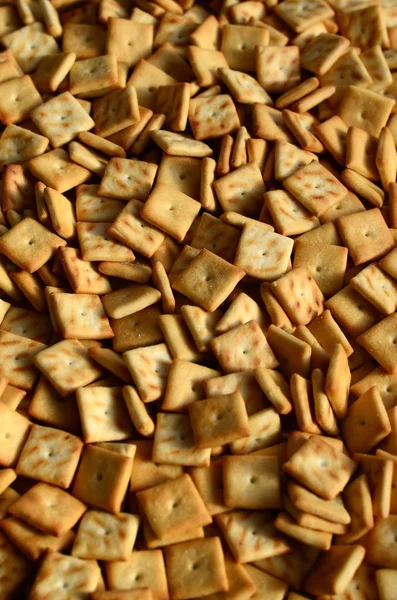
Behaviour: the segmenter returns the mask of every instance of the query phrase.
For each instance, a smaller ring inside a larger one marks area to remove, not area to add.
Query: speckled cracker
[[[103,137],[107,137],[135,123],[139,120],[139,110],[136,90],[132,85],[121,90],[117,90],[95,101],[93,108],[93,116],[95,123],[95,133]]]
[[[163,554],[159,548],[152,550],[147,550],[133,551],[128,560],[129,561],[111,561],[106,563],[106,574],[108,583],[108,587],[112,590],[116,590],[127,587],[132,590],[137,591],[143,587],[149,587],[152,593],[151,600],[165,600],[169,597],[168,586]],[[145,595],[142,600],[146,600]],[[139,596],[137,600],[141,600]]]
[[[70,294],[60,293],[54,294],[53,301],[57,322],[64,337],[70,339],[76,338],[81,339],[105,339],[113,337],[113,333],[98,295],[92,294]]]
[[[86,348],[76,339],[64,340],[38,353],[34,359],[34,363],[62,396],[67,396],[75,391],[79,388],[91,383],[100,376],[101,371],[89,357]]]
[[[88,510],[80,521],[72,549],[71,555],[79,558],[99,560],[128,560],[133,548],[139,525],[139,517],[125,513],[121,513],[114,515],[102,511],[92,510]]]
[[[271,105],[272,101],[270,97],[260,84],[256,80],[255,78],[248,74],[240,71],[236,71],[225,67],[223,67],[218,70],[218,74],[236,101],[245,104],[261,103]]]
[[[123,356],[133,379],[144,402],[151,402],[161,397],[164,393],[170,364],[172,359],[167,347],[165,344],[157,344],[157,345],[138,348],[125,352]]]
[[[129,200],[132,198],[142,201],[146,200],[152,187],[157,171],[157,165],[139,160],[133,160],[115,157],[110,159],[98,189],[98,194],[104,196],[125,200]]]
[[[45,137],[21,127],[11,124],[6,127],[0,139],[0,167],[9,164],[22,163],[28,160],[44,153],[48,145],[48,139]]]
[[[304,485],[310,490],[326,500],[331,500],[337,496],[345,487],[356,468],[356,464],[340,451],[338,451],[325,441],[323,441],[315,436],[311,436],[292,456],[284,465],[284,470]]]
[[[87,131],[94,126],[94,121],[81,106],[77,100],[68,92],[64,92],[31,111],[30,116],[34,123],[40,130],[50,141],[51,145],[55,148],[62,146],[72,140],[82,131]]]
[[[38,22],[34,22],[6,35],[1,39],[4,46],[12,51],[19,64],[23,69],[25,73],[30,73],[37,67],[43,57],[49,55],[59,53],[59,48],[54,38],[46,33],[42,24]]]
[[[38,373],[33,364],[33,358],[37,353],[46,348],[44,344],[28,338],[13,334],[0,329],[0,348],[1,364],[0,373],[6,375],[10,384],[27,390],[32,389],[37,378]]]
[[[323,297],[319,288],[305,267],[299,267],[291,271],[276,281],[271,284],[271,289],[281,303],[291,319],[297,324],[306,324],[323,311]]]
[[[77,225],[77,231],[82,257],[84,260],[91,261],[129,262],[134,260],[135,256],[130,248],[112,239],[107,232],[110,226],[110,223],[97,222],[93,223],[79,222]]]
[[[191,100],[189,110],[189,122],[196,140],[200,140],[212,138],[235,131],[240,125],[240,121],[235,106],[231,97],[225,94],[221,94],[216,96],[195,98]],[[211,113],[211,118],[208,117]]]
[[[211,448],[200,449],[196,447],[189,417],[186,415],[181,415],[166,413],[158,413],[154,440],[153,445],[153,461],[161,463],[167,463],[175,465],[188,466],[209,466],[210,462]]]
[[[27,441],[19,458],[16,469],[17,473],[21,475],[49,483],[67,489],[70,485],[75,473],[82,449],[83,443],[79,438],[64,431],[39,425],[33,425]]]
[[[71,161],[67,152],[63,148],[58,148],[36,157],[30,160],[27,165],[32,174],[38,179],[46,185],[53,188],[61,193],[65,192],[78,185],[83,183],[91,177],[91,172],[87,169]]]
[[[249,217],[257,217],[263,204],[263,195],[266,189],[263,180],[259,167],[254,163],[249,163],[241,166],[232,172],[219,179],[214,182],[214,189],[224,212],[232,210]]]

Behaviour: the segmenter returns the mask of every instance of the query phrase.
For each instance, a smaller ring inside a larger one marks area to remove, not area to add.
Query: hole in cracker
[[[191,568],[193,569],[191,570],[196,570],[200,567],[199,566],[197,563],[193,563]]]
[[[257,482],[258,478],[256,476],[252,476],[250,479],[250,483],[253,484]]]
[[[103,475],[101,474],[97,474],[96,479],[98,482],[102,481],[103,479]]]
[[[9,439],[10,438],[10,434],[9,433],[5,433],[5,437],[4,435],[5,439]]]
[[[29,240],[28,243],[28,245],[34,245],[35,241],[33,240]]]
[[[140,574],[136,574],[135,579],[135,581],[139,581],[143,579],[143,578],[142,574],[138,573]]]
[[[367,423],[363,420],[362,420],[359,422],[360,426],[365,426],[366,424]]]
[[[316,268],[316,272],[321,272],[321,267],[317,266]]]
[[[394,338],[392,342],[393,344],[397,344],[397,338]]]
[[[180,502],[178,501],[174,501],[172,505],[173,510],[174,509],[177,508],[180,504]]]

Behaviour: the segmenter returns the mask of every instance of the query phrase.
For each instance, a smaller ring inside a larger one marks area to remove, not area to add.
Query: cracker
[[[301,54],[301,61],[304,68],[318,75],[323,75],[329,71],[337,60],[346,52],[349,46],[349,40],[341,36],[330,33],[322,33],[311,40],[304,48]]]
[[[201,205],[196,201],[176,189],[172,186],[158,182],[149,196],[141,211],[142,217],[150,223],[155,226],[174,237],[178,241],[182,241],[198,213]]]
[[[142,59],[136,65],[132,74],[128,80],[128,86],[133,86],[135,87],[139,104],[154,111],[156,106],[157,87],[171,85],[177,83],[176,79],[150,62]]]
[[[150,163],[122,158],[111,158],[107,166],[98,190],[99,195],[125,200],[129,200],[132,197],[141,201],[145,201],[149,194],[155,178],[157,170],[157,166]]]
[[[205,594],[211,594],[228,590],[228,584],[222,548],[219,537],[211,537],[201,540],[193,540],[166,547],[165,552],[168,579],[172,596],[181,600],[189,598],[197,592],[197,586]]]
[[[152,271],[150,266],[144,263],[132,262],[117,262],[103,261],[98,266],[98,270],[103,274],[141,283],[147,283],[151,276]]]
[[[170,368],[165,395],[162,406],[163,410],[171,410],[175,412],[184,412],[189,404],[197,400],[201,400],[205,398],[204,385],[205,381],[219,375],[219,371],[200,365],[181,359],[175,359],[172,363]]]
[[[329,532],[317,531],[300,525],[285,512],[280,512],[275,521],[275,527],[280,531],[291,537],[308,545],[310,545],[323,550],[329,550],[331,546],[332,534],[328,533]]]
[[[108,54],[115,55],[118,61],[127,63],[130,67],[135,65],[141,58],[146,58],[151,54],[153,41],[154,25],[147,23],[136,23],[127,19],[111,18],[108,25],[106,50]]]
[[[206,144],[197,140],[192,139],[178,133],[161,130],[157,131],[153,131],[150,135],[154,142],[159,145],[161,149],[165,151],[168,155],[177,156],[203,157],[212,155],[212,149]]]
[[[253,320],[257,321],[260,326],[264,329],[267,323],[265,315],[257,303],[250,297],[246,294],[242,292],[236,296],[224,315],[218,323],[215,328],[218,333],[224,333],[238,326]]]
[[[210,448],[199,449],[195,445],[193,433],[189,417],[187,415],[167,413],[158,413],[153,446],[153,461],[161,463],[165,462],[172,465],[191,466],[209,466],[211,452]]]
[[[116,514],[120,512],[121,504],[124,498],[128,485],[131,473],[132,465],[132,458],[123,454],[106,449],[90,445],[86,445],[74,481],[72,491],[73,495],[84,503],[93,505]]]
[[[215,335],[215,327],[222,315],[221,310],[216,310],[212,312],[208,312],[196,306],[185,305],[181,307],[181,314],[184,319],[195,342],[196,346],[199,351],[203,352],[209,349],[209,342]]]
[[[82,256],[83,260],[92,261],[129,262],[134,260],[135,256],[131,250],[126,246],[111,239],[107,232],[109,228],[109,223],[99,222],[92,223],[80,222],[77,225],[77,232]]]
[[[351,377],[350,371],[345,350],[341,344],[336,344],[330,354],[330,362],[327,370],[325,382],[325,391],[335,414],[338,419],[342,418],[346,415]]]
[[[259,368],[255,370],[255,377],[267,398],[278,412],[281,414],[288,414],[292,409],[290,389],[288,383],[281,374],[277,371],[265,368]]]
[[[94,134],[90,132],[81,132],[78,136],[79,140],[85,144],[111,157],[119,157],[124,158],[126,154],[124,149],[120,146],[108,140]]]
[[[365,553],[365,547],[358,545],[354,546],[334,545],[327,554],[321,555],[313,570],[308,576],[305,581],[304,588],[306,592],[317,594],[334,594],[343,593],[349,583],[363,560]]]
[[[159,548],[154,550],[149,550],[133,551],[128,560],[129,561],[112,561],[106,563],[106,574],[108,583],[108,587],[112,590],[117,590],[124,588],[137,591],[145,587],[150,587],[152,600],[165,600],[169,597],[168,586],[163,554]],[[141,600],[146,600],[145,595]]]
[[[85,513],[80,522],[71,552],[72,556],[85,559],[110,560],[128,560],[132,550],[138,530],[139,520],[137,516],[124,513],[120,513],[116,515],[109,514],[101,511],[90,510]]]
[[[278,600],[285,595],[287,588],[287,583],[276,578],[250,564],[245,565],[245,570],[256,588],[256,592],[250,597],[256,600],[260,600],[261,595],[265,595],[271,600]]]
[[[326,301],[326,308],[330,309],[336,320],[341,324],[348,334],[355,338],[379,321],[380,315],[377,310],[349,285]]]
[[[0,92],[4,98],[0,112],[0,118],[3,124],[7,125],[20,122],[27,118],[30,111],[38,106],[42,103],[42,99],[31,78],[28,74],[23,76],[14,78],[8,81],[0,82]]]
[[[66,492],[48,484],[44,483],[38,483],[32,487],[15,502],[10,508],[10,514],[27,522],[31,525],[50,535],[62,536],[68,532],[74,526],[84,513],[86,509],[85,505]]]
[[[7,126],[0,140],[0,167],[9,164],[22,163],[44,153],[48,145],[48,139],[42,136],[23,128],[12,124]]]
[[[229,67],[234,70],[255,72],[255,49],[257,45],[266,46],[269,40],[269,32],[265,29],[267,28],[226,24],[222,30],[222,34],[221,51],[225,57]]]
[[[38,22],[34,22],[22,28],[2,36],[2,42],[4,46],[12,51],[19,64],[26,74],[32,72],[38,65],[43,57],[48,55],[55,54],[59,51],[58,45],[53,37],[44,32],[44,28],[42,24]]]
[[[34,583],[31,593],[32,600],[38,600],[44,594],[46,594],[48,589],[56,591],[60,600],[68,598],[64,590],[66,586],[67,594],[84,592],[89,593],[95,591],[100,577],[100,570],[98,564],[94,561],[87,561],[74,557],[66,556],[57,552],[50,551],[46,556],[42,563]]]
[[[70,73],[70,92],[74,95],[78,94],[80,98],[88,98],[105,95],[115,89],[119,88],[119,76],[117,58],[113,55],[108,54],[103,56],[90,58],[78,61],[73,64]]]
[[[250,322],[240,325],[221,335],[211,341],[211,347],[218,361],[226,373],[230,373],[247,369],[262,367],[273,368],[277,366],[278,362],[271,349],[261,329],[256,321],[250,321]]]
[[[143,203],[134,199],[129,202],[117,216],[115,220],[108,230],[111,235],[120,241],[129,244],[127,245],[145,256],[150,257],[155,253],[164,240],[164,234],[152,226],[139,215],[143,207]]]
[[[64,145],[76,137],[79,132],[89,130],[95,125],[92,119],[69,92],[65,92],[53,98],[30,112],[30,116],[35,124],[48,139],[54,148]],[[61,129],[59,121],[64,122]]]
[[[286,0],[280,5],[275,7],[276,14],[284,20],[295,32],[300,33],[312,25],[332,17],[334,13],[330,6],[321,0],[315,0],[302,6],[293,0]]]
[[[66,399],[59,394],[55,390],[45,377],[41,376],[38,382],[28,409],[28,413],[31,418],[36,419],[49,426],[61,428],[73,434],[79,434],[81,430],[80,425],[80,420],[76,401],[73,396]]]
[[[284,465],[284,470],[306,486],[310,490],[326,500],[331,500],[337,496],[344,488],[348,482],[357,465],[341,452],[337,451],[325,442],[312,435],[292,456]]]
[[[85,182],[91,175],[89,170],[71,161],[66,151],[61,147],[29,160],[27,164],[28,168],[35,177],[41,181],[47,186],[51,187],[61,193],[65,192],[76,186]]]
[[[244,271],[236,267],[204,248],[190,264],[172,283],[173,289],[185,295],[191,300],[203,308],[209,311],[215,311],[233,290],[244,275]]]
[[[370,260],[375,260],[381,257],[393,248],[394,242],[378,207],[365,212],[342,216],[338,221],[338,229],[347,247],[355,265],[359,265]]]
[[[67,489],[73,479],[81,453],[83,444],[79,438],[63,431],[48,427],[44,427],[40,425],[33,425],[30,432],[29,437],[19,458],[16,470],[19,475],[23,475],[29,477]]]
[[[306,267],[313,278],[316,282],[324,296],[328,297],[332,296],[342,288],[343,284],[343,278],[345,273],[348,255],[347,249],[339,246],[320,244],[310,244],[303,241],[297,240],[295,244],[294,268],[302,267]]]
[[[347,525],[351,522],[351,517],[344,506],[342,498],[339,496],[332,500],[325,500],[317,496],[303,487],[291,481],[288,484],[288,491],[289,497],[292,503],[298,510],[307,512],[320,518],[336,523]]]
[[[139,505],[154,532],[161,538],[172,533],[176,535],[192,528],[205,525],[211,522],[211,518],[189,475],[186,474],[180,477],[166,481],[148,489],[137,493],[137,497]]]
[[[249,416],[249,435],[231,443],[230,447],[232,454],[247,454],[270,446],[278,442],[280,438],[281,426],[280,418],[277,412],[272,408],[266,408]]]
[[[247,563],[274,556],[285,554],[290,549],[286,539],[274,528],[273,521],[273,514],[268,511],[261,511],[235,510],[227,513],[216,515],[215,519],[224,536],[228,546],[235,559],[240,563]]]
[[[241,71],[233,70],[227,67],[222,67],[218,69],[218,74],[222,81],[226,86],[236,101],[245,104],[250,104],[261,103],[271,105],[272,101],[270,97],[260,84],[250,75]]]
[[[157,344],[157,345],[138,348],[125,352],[123,356],[140,395],[144,402],[151,402],[161,397],[164,393],[170,364],[172,359],[167,347],[165,344]]]
[[[262,205],[265,188],[259,167],[254,163],[250,163],[242,166],[214,182],[214,189],[224,212],[232,210],[250,217],[256,217],[260,211]],[[250,181],[249,190],[246,181]]]
[[[152,287],[139,284],[133,284],[105,295],[102,299],[102,303],[108,316],[118,319],[139,311],[159,301],[161,295],[159,291]]]
[[[358,343],[364,347],[371,356],[377,360],[382,367],[388,372],[392,374],[396,371],[395,359],[396,360],[394,347],[396,338],[395,331],[396,322],[393,313],[360,335],[357,339]],[[380,339],[382,339],[382,353],[380,350]]]
[[[181,315],[167,314],[163,314],[158,319],[158,323],[172,356],[175,358],[179,358],[187,360],[196,361],[200,360],[200,354],[197,349],[192,338],[189,334],[189,330],[184,321]]]
[[[339,115],[347,126],[352,126],[361,128],[376,137],[380,134],[382,127],[385,127],[395,102],[388,98],[384,98],[372,91],[350,85],[348,88],[339,107]]]
[[[121,319],[111,321],[114,334],[113,342],[113,349],[118,352],[122,352],[134,348],[142,347],[148,344],[158,344],[163,341],[163,336],[157,323],[157,319],[160,313],[160,309],[156,306],[150,306],[150,307]]]
[[[102,137],[108,137],[133,124],[139,120],[139,109],[138,105],[137,94],[134,87],[129,86],[124,89],[115,91],[95,101],[93,107],[93,116],[95,123],[95,133]]]
[[[133,124],[109,136],[108,140],[111,142],[121,146],[124,150],[128,150],[137,139],[151,119],[153,115],[153,111],[144,107],[139,106],[139,120]]]
[[[179,477],[183,474],[183,470],[181,466],[177,465],[163,464],[157,464],[152,461],[152,456],[153,440],[140,440],[134,442],[136,449],[136,453],[134,457],[133,469],[130,484],[130,491],[138,491],[152,487],[169,479]]]
[[[53,296],[54,310],[59,327],[63,336],[68,339],[77,338],[81,340],[86,339],[107,339],[113,337],[113,333],[98,295],[92,294],[72,294],[58,293]]]
[[[276,281],[271,284],[271,289],[277,297],[293,322],[304,325],[310,322],[314,317],[322,312],[323,308],[323,298],[320,290],[314,280],[305,267],[300,267],[294,269]]]
[[[225,503],[227,507],[238,508],[261,509],[276,509],[281,507],[280,485],[278,459],[273,456],[228,456],[224,458],[223,469],[223,482]]]
[[[283,46],[257,46],[256,63],[256,68],[258,81],[265,91],[270,93],[275,92],[285,91],[295,86],[300,80],[300,71],[299,48],[295,46],[281,47]]]
[[[81,388],[77,390],[77,401],[81,422],[83,434],[83,438],[86,443],[114,441],[127,439],[131,437],[133,429],[125,404],[120,387],[101,387],[96,385],[85,388]]]
[[[71,21],[65,24],[63,32],[62,48],[63,52],[75,52],[77,59],[83,59],[98,56],[105,54],[106,38],[106,30],[100,25],[94,25],[91,20],[85,23]]]
[[[284,275],[287,270],[293,246],[292,240],[273,232],[267,230],[267,226],[259,224],[248,224],[244,225],[237,249],[234,264],[244,270],[247,274],[263,281],[272,281]]]
[[[158,113],[162,113],[166,115],[165,125],[172,131],[176,132],[185,130],[187,122],[190,98],[190,87],[188,83],[175,83],[177,84],[162,86],[158,88],[157,101],[156,109]]]
[[[236,108],[231,97],[225,94],[221,94],[211,97],[207,97],[195,98],[190,101],[189,114],[189,122],[196,140],[200,140],[217,137],[222,134],[226,134],[234,131],[240,126],[240,122]],[[211,119],[207,119],[209,114],[211,114]]]
[[[82,344],[76,340],[64,340],[38,353],[34,360],[35,364],[62,396],[67,396],[79,388],[93,382],[102,373],[89,358],[88,353]]]
[[[264,139],[268,141],[275,141],[280,140],[292,143],[294,140],[289,130],[285,124],[282,112],[266,105],[255,103],[252,108],[253,128],[256,137]],[[268,161],[271,155],[269,152]],[[266,177],[264,179],[267,184]]]
[[[350,284],[357,291],[377,309],[383,314],[387,315],[394,312],[397,301],[397,289],[395,280],[382,271],[377,265],[371,264],[351,279]]]
[[[111,291],[111,287],[108,279],[99,273],[90,262],[81,259],[77,250],[73,248],[62,248],[60,252],[62,263],[65,273],[72,288],[75,293],[84,293],[105,294]]]

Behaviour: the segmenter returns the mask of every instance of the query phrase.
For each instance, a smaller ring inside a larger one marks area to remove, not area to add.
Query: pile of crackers
[[[397,5],[395,0],[154,0],[0,0],[0,158],[1,180],[0,247],[0,600],[305,600],[397,600]]]

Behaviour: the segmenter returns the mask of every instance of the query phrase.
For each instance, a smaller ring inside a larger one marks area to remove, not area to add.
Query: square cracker
[[[39,425],[33,425],[30,432],[29,437],[19,458],[16,468],[17,474],[58,486],[62,488],[67,489],[70,485],[74,476],[80,457],[83,446],[82,442],[79,438],[64,431]]]
[[[331,297],[341,289],[343,285],[343,280],[347,264],[348,252],[346,248],[338,246],[319,244],[312,244],[298,240],[295,243],[295,251],[293,267],[306,267],[325,297]]]
[[[171,410],[174,412],[186,412],[187,406],[191,403],[205,398],[204,383],[209,379],[219,375],[219,371],[181,359],[175,359],[171,364],[168,377],[166,390],[162,406],[162,410]]]
[[[192,598],[197,594],[198,589],[205,595],[225,592],[229,586],[225,568],[223,552],[219,537],[210,537],[208,538],[188,541],[166,547],[165,554],[169,586],[173,597],[180,600]]]
[[[43,93],[47,92],[55,92],[68,74],[76,59],[76,54],[73,52],[52,54],[42,58],[37,68],[32,76],[34,82],[38,90]]]
[[[253,163],[249,163],[241,166],[227,175],[216,180],[213,185],[215,191],[224,212],[229,211],[234,211],[246,216],[255,218],[259,215],[263,202],[263,195],[266,189],[263,180],[261,172],[257,164]]]
[[[87,561],[74,557],[64,555],[57,552],[50,551],[46,556],[42,563],[30,593],[32,600],[39,600],[51,590],[51,595],[55,594],[59,600],[66,600],[74,593],[90,593],[96,590],[100,577],[100,570],[96,561]]]
[[[223,462],[223,481],[225,505],[232,508],[257,509],[276,509],[281,508],[280,479],[278,458],[275,456],[263,456],[259,455],[253,456],[241,455],[243,456],[225,456]]]
[[[72,490],[72,494],[83,502],[98,507],[115,514],[119,514],[128,485],[131,474],[133,459],[129,456],[93,445],[86,445],[74,481]]]
[[[293,87],[300,82],[301,77],[300,70],[300,63],[299,48],[296,46],[257,46],[256,53],[256,67],[258,82],[268,93],[284,92]]]
[[[352,85],[348,87],[339,107],[338,114],[348,127],[352,126],[363,129],[374,136],[378,137],[382,128],[386,126],[390,114],[395,104],[395,101],[380,95],[375,92]]]
[[[94,510],[89,510],[84,515],[80,522],[71,552],[72,556],[85,559],[108,560],[128,560],[132,551],[135,541],[139,525],[139,518],[135,515],[124,513],[120,513],[116,515],[110,514],[106,512]]]
[[[151,402],[162,397],[165,390],[170,365],[173,360],[166,345],[162,343],[151,346],[136,348],[123,353],[123,357],[134,381],[136,385],[141,398],[145,402]]]
[[[316,161],[314,161],[309,164],[299,169],[293,174],[283,181],[283,186],[302,204],[313,214],[318,217],[346,195],[348,191],[331,172]]]
[[[249,434],[248,418],[245,405],[243,398],[239,392],[226,395],[212,397],[205,400],[201,400],[188,404],[188,411],[197,448],[215,447],[223,445],[245,436]]]
[[[118,352],[124,352],[131,349],[141,347],[152,344],[159,344],[164,339],[161,331],[157,323],[158,316],[160,315],[160,308],[156,306],[150,306],[138,312],[118,320],[112,320],[111,325],[114,333],[114,337],[112,341],[113,349]]]
[[[63,31],[62,48],[63,52],[75,52],[77,59],[83,59],[98,56],[105,54],[106,46],[106,32],[104,27],[100,25],[95,25],[90,22],[86,23],[72,22],[65,23]]]
[[[331,546],[332,533],[311,529],[298,524],[287,512],[279,512],[275,521],[275,526],[278,531],[282,532],[292,538],[297,540],[307,545],[324,550],[329,550]]]
[[[185,466],[201,466],[206,467],[210,465],[211,448],[200,449],[196,447],[189,417],[187,415],[167,413],[158,413],[154,439],[152,456],[154,462]]]
[[[105,223],[97,222],[93,223],[79,222],[77,225],[77,231],[82,257],[84,260],[93,261],[129,262],[134,260],[135,256],[131,250],[126,246],[111,239],[107,232],[109,228],[109,223]]]
[[[205,143],[191,138],[181,134],[160,129],[160,130],[151,132],[150,135],[152,139],[163,151],[172,156],[177,156],[198,157],[198,158],[211,156],[213,153],[212,149]]]
[[[36,157],[28,161],[27,166],[30,171],[36,178],[47,186],[53,188],[61,193],[65,192],[78,185],[83,183],[91,177],[91,172],[87,169],[71,161],[67,152],[63,148],[58,148]]]
[[[231,96],[224,94],[220,94],[215,96],[194,98],[190,100],[189,115],[189,122],[194,136],[196,140],[200,140],[212,138],[232,132],[240,127],[240,120]]]
[[[155,111],[157,99],[157,89],[161,86],[171,85],[177,83],[177,80],[166,72],[145,59],[141,59],[135,67],[132,74],[128,80],[127,86],[132,86],[136,89],[139,105],[148,109]]]
[[[349,46],[349,40],[339,35],[328,33],[322,33],[311,40],[304,48],[301,54],[302,67],[318,75],[324,75],[333,65],[347,50]]]
[[[28,413],[31,418],[36,419],[49,426],[57,428],[61,428],[73,434],[79,434],[81,430],[80,421],[76,400],[73,396],[65,399],[54,389],[43,375],[38,382],[28,409]]]
[[[365,555],[365,547],[358,545],[334,545],[326,554],[320,555],[319,559],[311,572],[305,580],[304,587],[305,591],[316,595],[327,594],[343,594],[349,582],[350,582],[363,560]]]
[[[147,23],[136,23],[128,19],[111,18],[108,23],[106,51],[109,54],[115,55],[118,61],[127,63],[129,67],[134,66],[140,59],[148,57],[152,52],[154,25]]]
[[[33,358],[37,353],[46,348],[44,344],[0,329],[0,356],[1,360],[0,375],[6,375],[10,384],[27,390],[32,389],[37,378],[38,373],[33,364]]]
[[[77,389],[77,401],[82,428],[84,443],[93,443],[114,441],[128,439],[132,437],[133,431],[132,423],[127,410],[121,391],[121,387],[103,387],[95,385],[84,388]]]
[[[121,200],[110,199],[103,197],[98,194],[99,184],[83,184],[76,187],[76,217],[78,221],[89,222],[113,222],[120,212],[125,206],[125,202]]]
[[[326,308],[330,309],[333,316],[340,323],[347,333],[355,338],[378,322],[381,316],[374,307],[349,285],[326,301]]]
[[[50,141],[51,145],[55,148],[62,146],[75,138],[80,132],[90,130],[94,125],[94,121],[81,106],[77,100],[68,92],[64,92],[31,111],[30,116],[33,122]]]
[[[292,321],[298,325],[305,325],[311,322],[313,318],[322,313],[324,298],[318,286],[310,274],[306,267],[300,267],[292,270],[276,281],[271,284],[271,290],[276,296]]]
[[[23,76],[11,79],[0,83],[0,93],[3,99],[0,111],[0,119],[2,123],[6,125],[22,121],[27,118],[31,110],[42,104],[42,99],[31,78],[28,74]]]
[[[222,29],[222,36],[221,51],[225,57],[229,67],[234,70],[246,72],[255,72],[255,48],[259,45],[264,46],[268,45],[269,39],[269,33],[266,28],[234,24],[226,24]]]
[[[143,207],[143,203],[133,198],[120,212],[116,217],[113,223],[108,229],[109,234],[118,240],[126,244],[134,250],[138,251],[145,256],[149,258],[153,255],[163,242],[166,235],[153,227],[139,215]]]
[[[2,564],[0,573],[1,579],[1,592],[5,598],[10,597],[16,593],[22,592],[21,586],[29,574],[31,562],[16,549],[3,532],[0,532],[0,548],[1,564]]]
[[[184,239],[186,234],[199,212],[201,207],[200,203],[191,198],[178,190],[173,186],[162,183],[157,183],[150,194],[141,211],[141,216],[151,224],[173,237],[180,242]]]
[[[186,82],[182,83],[177,83],[172,85],[162,86],[158,87],[156,112],[162,114],[166,115],[165,125],[173,132],[183,131],[186,129],[190,99],[190,85]]]
[[[231,373],[248,369],[253,369],[261,367],[274,368],[278,366],[278,362],[272,351],[262,330],[256,321],[250,321],[250,322],[240,325],[221,335],[213,339],[210,344],[213,351],[224,372]]]
[[[0,445],[0,464],[5,467],[10,467],[16,463],[26,441],[28,437],[31,425],[30,421],[24,416],[14,410],[2,402],[0,402],[0,413],[2,420],[4,433],[2,442]]]
[[[78,250],[74,248],[68,247],[61,249],[59,253],[65,273],[72,288],[75,293],[95,293],[99,295],[107,293],[111,291],[111,287],[108,279],[97,271],[92,263],[85,261],[80,258]]]
[[[357,466],[354,462],[344,454],[316,436],[311,436],[289,459],[284,465],[283,469],[298,481],[307,487],[310,491],[327,500],[332,500],[343,490]]]
[[[139,160],[134,160],[114,157],[109,160],[98,190],[98,194],[103,196],[125,200],[129,200],[133,198],[140,201],[145,201],[150,193],[157,171],[157,165]]]
[[[2,44],[12,51],[19,64],[26,74],[35,70],[42,58],[48,55],[55,54],[59,52],[58,46],[54,38],[46,33],[43,24],[39,22],[34,22],[6,35],[2,37]]]
[[[396,311],[397,307],[397,282],[385,272],[376,264],[370,264],[361,271],[350,280],[350,285],[357,291],[379,311],[383,314],[388,315]]]
[[[262,281],[272,281],[285,274],[288,269],[293,246],[293,240],[268,230],[266,224],[258,223],[248,223],[244,225],[238,245],[234,262],[236,266],[244,270],[246,274]]]
[[[134,124],[139,121],[140,115],[136,90],[133,86],[129,86],[123,89],[114,91],[95,101],[93,105],[93,116],[95,123],[95,133],[102,137],[108,137]]]
[[[41,267],[49,260],[59,247],[66,245],[66,241],[49,231],[42,225],[30,217],[26,217],[0,238],[0,251],[4,254],[17,265],[29,273],[33,273]]]
[[[211,311],[216,310],[232,291],[245,274],[242,270],[236,267],[204,248],[193,260],[179,275],[173,282],[172,287],[206,310]]]
[[[341,495],[332,500],[325,500],[312,493],[304,487],[294,482],[290,481],[288,484],[288,491],[289,497],[292,503],[297,509],[314,515],[326,520],[336,523],[348,525],[351,521],[350,515],[345,507]]]
[[[366,211],[342,216],[337,221],[338,230],[346,246],[353,261],[356,266],[380,258],[394,247],[394,241],[380,210],[377,208]]]
[[[13,164],[22,163],[44,153],[48,145],[48,139],[45,137],[21,127],[11,124],[6,127],[0,139],[0,168],[7,164]]]
[[[161,538],[170,534],[176,535],[192,528],[209,524],[212,520],[191,478],[187,473],[180,477],[168,480],[155,486],[137,493],[137,499],[140,507],[154,532]]]
[[[181,314],[186,323],[199,351],[203,352],[209,349],[209,342],[215,335],[215,327],[222,315],[220,310],[209,312],[202,309],[197,306],[185,305],[181,307]]]
[[[105,563],[107,583],[110,590],[118,590],[124,588],[137,591],[143,587],[149,587],[152,593],[151,600],[165,600],[169,598],[168,586],[163,554],[159,548],[154,550],[149,550],[133,551],[127,561],[110,561]],[[141,600],[139,596],[136,600]]]
[[[241,71],[236,71],[225,67],[218,69],[219,76],[236,101],[243,104],[248,104],[261,103],[271,105],[272,101],[270,97],[260,84],[250,75]]]
[[[56,487],[40,481],[16,500],[10,509],[10,514],[27,522],[31,525],[50,535],[61,536],[68,532],[79,520],[86,510],[86,506],[81,502],[66,492]]]
[[[285,554],[289,549],[289,545],[285,537],[277,531],[274,526],[274,515],[271,511],[236,510],[214,516],[215,520],[222,532],[226,540],[228,546],[236,561],[243,564],[274,556]]]
[[[397,314],[393,313],[368,329],[357,338],[358,342],[388,373],[393,374],[397,371],[397,352],[396,348],[397,340]]]
[[[79,388],[87,385],[91,383],[101,375],[101,371],[89,357],[87,349],[76,339],[64,340],[38,353],[34,359],[34,364],[45,376],[62,396],[68,396]]]
[[[293,197],[293,196],[284,190],[273,190],[266,193],[264,197],[266,207],[269,211],[275,226],[276,231],[284,236],[288,236],[301,234],[316,228],[319,224],[319,220],[298,202]],[[286,144],[288,142],[279,142]]]
[[[326,19],[333,17],[334,12],[330,6],[323,0],[312,0],[302,5],[297,0],[285,0],[281,4],[276,6],[275,10],[276,14],[284,20],[295,32],[300,33],[304,31],[311,26]]]
[[[54,295],[53,299],[55,315],[61,332],[64,337],[70,339],[77,338],[81,340],[86,339],[107,339],[113,337],[113,333],[105,313],[99,296],[94,294],[73,294],[59,293]]]

